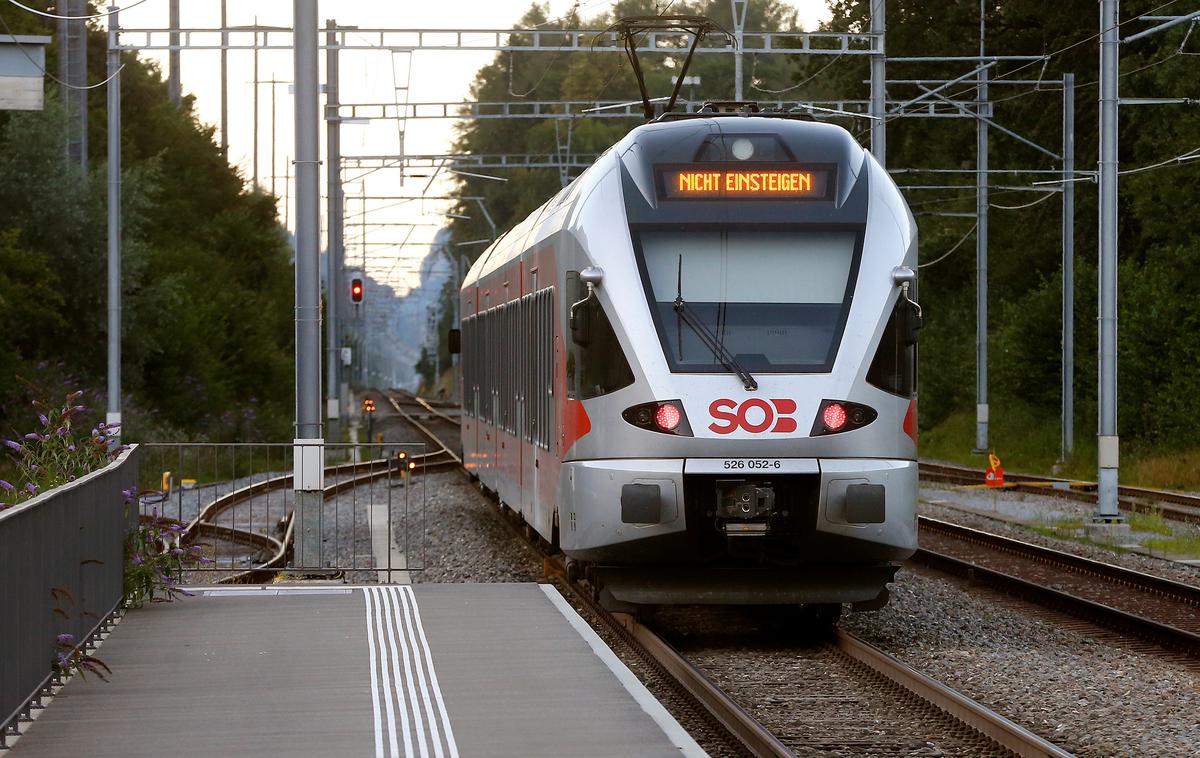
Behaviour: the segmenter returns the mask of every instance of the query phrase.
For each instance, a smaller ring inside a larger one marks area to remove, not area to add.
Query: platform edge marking
[[[436,758],[445,758],[441,733],[443,729],[439,728],[440,719],[431,699],[423,647],[417,629],[417,624],[413,617],[412,606],[416,604],[414,599],[400,588],[391,588],[404,610],[403,619],[406,633],[413,650],[413,661],[421,696],[421,701],[429,728],[430,736]]]
[[[561,595],[553,585],[539,583],[538,586],[571,626],[587,643],[595,654],[609,669],[625,689],[666,735],[673,745],[681,751],[681,755],[691,758],[709,758],[707,754],[691,736],[603,641],[599,636]]]
[[[430,647],[423,627],[419,608],[414,591],[410,585],[405,585],[400,590],[411,598],[416,628],[420,638],[423,652],[428,668],[429,676],[443,727],[447,747],[451,758],[459,758],[459,754],[451,723],[437,677]]]
[[[404,681],[409,707],[413,720],[413,735],[421,758],[429,758],[429,736],[426,729],[426,720],[419,694],[416,680],[419,676],[415,663],[417,651],[413,648],[408,633],[402,599],[394,587],[388,586],[381,589],[385,594],[392,609],[391,614],[394,624],[395,634],[402,651]]]
[[[393,623],[395,616],[390,604],[388,594],[384,588],[376,589],[376,595],[386,612],[384,627],[391,652],[390,662],[392,671],[391,686],[395,697],[396,709],[400,717],[404,747],[402,755],[412,757],[411,747],[415,746],[409,716],[409,707],[406,698],[407,686],[403,681],[402,658],[397,648],[404,649],[403,641],[397,638]]]
[[[380,669],[383,683],[382,690],[384,696],[388,729],[389,756],[396,756],[400,753],[396,730],[395,716],[396,712],[393,696],[393,688],[391,682],[391,663],[389,659],[389,647],[384,630],[383,615],[383,605],[380,597],[374,588],[364,589],[364,593],[368,594],[375,605],[376,612],[375,616],[376,626],[380,649]],[[407,753],[407,741],[405,749]]]
[[[369,654],[371,693],[373,716],[375,754],[376,758],[384,758],[383,739],[383,728],[378,681],[376,644],[374,630],[374,622],[372,604],[370,596],[365,589],[363,593],[366,609],[367,633],[367,642]]]

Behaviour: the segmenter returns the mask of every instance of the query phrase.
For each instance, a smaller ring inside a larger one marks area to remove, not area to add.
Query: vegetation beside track
[[[163,78],[155,66],[126,53],[122,72],[123,366],[125,439],[240,441],[289,438],[292,407],[293,273],[286,234],[278,221],[274,197],[246,186],[245,177],[227,163],[214,139],[215,129],[198,121],[189,95],[179,108],[170,103]],[[0,310],[6,327],[0,342],[0,435],[26,427],[33,417],[20,376],[31,379],[43,396],[57,396],[64,387],[103,387],[106,350],[106,128],[104,87],[89,91],[89,173],[64,159],[65,121],[57,85],[47,77],[44,112],[0,112]],[[6,3],[0,5],[0,33],[56,35],[55,24]],[[106,35],[98,25],[89,30],[89,83],[105,79]],[[46,70],[57,71],[57,46],[47,48]],[[104,398],[91,393],[81,403],[103,410]],[[45,10],[53,4],[43,0],[31,4]]]

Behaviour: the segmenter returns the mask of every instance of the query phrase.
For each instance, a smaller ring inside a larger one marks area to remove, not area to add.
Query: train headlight
[[[692,432],[681,402],[676,400],[645,403],[623,410],[622,417],[629,423],[644,430],[683,436],[693,436]]]
[[[861,404],[838,400],[823,400],[819,408],[810,436],[816,436],[846,432],[866,426],[875,420],[878,415],[874,409]]]

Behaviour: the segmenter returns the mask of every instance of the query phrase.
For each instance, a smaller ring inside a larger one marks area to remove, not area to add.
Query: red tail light
[[[809,436],[816,436],[851,431],[865,426],[871,423],[879,416],[874,409],[862,404],[839,400],[823,400],[820,406]]]
[[[631,407],[622,412],[622,417],[629,423],[645,430],[681,436],[692,436],[692,432],[681,402],[676,400],[645,403]]]
[[[822,420],[826,428],[830,431],[835,432],[841,430],[845,425],[848,418],[844,406],[839,403],[834,402],[826,406],[822,413]]]
[[[660,405],[655,414],[655,423],[661,430],[670,432],[677,428],[682,418],[682,414],[680,408],[673,404],[668,403]]]

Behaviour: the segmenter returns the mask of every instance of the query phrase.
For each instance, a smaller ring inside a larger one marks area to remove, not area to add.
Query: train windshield
[[[831,370],[849,306],[857,256],[858,234],[852,231],[756,230],[727,229],[707,230],[675,230],[644,230],[636,235],[642,272],[659,334],[673,371],[696,372],[719,372],[728,370],[716,348],[722,347],[750,372],[822,372]],[[677,299],[687,303],[687,308],[719,342],[719,346],[709,345],[697,329],[691,328],[676,306]]]

